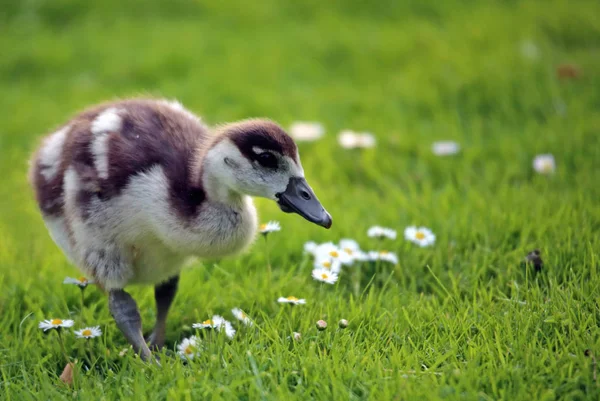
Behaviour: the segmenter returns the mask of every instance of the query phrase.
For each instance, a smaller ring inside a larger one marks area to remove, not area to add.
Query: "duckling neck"
[[[210,151],[206,153],[203,163],[199,168],[200,175],[199,179],[204,190],[208,201],[214,203],[231,206],[233,208],[238,208],[247,202],[248,196],[233,189],[230,184],[231,178],[227,173],[219,162],[221,157],[220,152]]]
[[[210,171],[204,171],[202,175],[202,185],[205,191],[207,198],[210,202],[224,204],[236,208],[243,204],[245,199],[250,197],[235,191],[230,188],[223,183],[218,173],[213,175]]]

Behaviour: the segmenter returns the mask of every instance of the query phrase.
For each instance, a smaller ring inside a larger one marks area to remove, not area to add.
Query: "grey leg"
[[[128,293],[123,290],[109,290],[109,309],[117,325],[130,343],[143,360],[151,360],[151,353],[143,338],[142,331],[141,318],[135,301]]]
[[[157,317],[155,326],[153,331],[149,338],[150,348],[155,349],[159,349],[163,347],[165,341],[166,329],[166,321],[169,309],[174,299],[178,288],[179,276],[175,276],[165,282],[160,284],[155,287],[155,296],[157,312]]]

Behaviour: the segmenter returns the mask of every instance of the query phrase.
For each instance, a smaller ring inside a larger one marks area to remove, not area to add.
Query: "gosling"
[[[84,111],[45,138],[31,160],[29,176],[43,220],[52,238],[69,260],[108,294],[109,309],[118,327],[139,355],[146,360],[151,359],[151,350],[164,346],[167,315],[176,293],[181,269],[188,257],[211,258],[222,257],[239,253],[251,244],[257,231],[257,214],[251,196],[274,200],[283,212],[293,212],[318,225],[330,229],[332,220],[305,179],[296,144],[280,126],[269,120],[251,119],[209,129],[200,119],[177,102],[151,99],[132,99],[103,104]],[[141,318],[135,300],[123,289],[130,284],[154,284],[157,318],[148,346],[143,336]]]

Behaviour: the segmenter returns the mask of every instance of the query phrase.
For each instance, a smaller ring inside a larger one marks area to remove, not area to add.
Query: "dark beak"
[[[309,221],[328,229],[332,226],[332,219],[330,215],[323,207],[317,198],[313,191],[304,178],[300,177],[294,177],[290,179],[285,192],[277,194],[278,204],[281,210],[287,213],[295,212]]]

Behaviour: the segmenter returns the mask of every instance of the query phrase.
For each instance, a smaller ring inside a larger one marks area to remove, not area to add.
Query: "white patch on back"
[[[93,140],[91,146],[91,150],[94,157],[94,161],[97,172],[99,177],[103,179],[107,179],[109,175],[108,170],[109,166],[108,143],[110,136],[106,134],[102,134]]]
[[[91,146],[91,151],[94,157],[94,163],[99,177],[103,179],[107,179],[109,175],[109,156],[108,147],[109,133],[114,132],[120,132],[122,125],[122,119],[118,113],[120,111],[112,107],[106,109],[95,118],[91,125],[91,130],[95,137],[92,141]]]
[[[95,118],[91,124],[91,132],[95,135],[99,135],[104,134],[110,132],[118,132],[121,128],[122,120],[118,113],[117,109],[113,107],[108,108],[102,112]]]
[[[60,165],[63,147],[68,133],[70,129],[70,125],[62,128],[47,138],[39,152],[39,156],[40,172],[48,182],[56,176]]]
[[[179,114],[182,114],[191,119],[197,122],[201,121],[200,117],[197,116],[193,113],[186,109],[179,101],[175,100],[168,100],[164,99],[162,100],[158,100],[158,103],[163,105],[169,108],[173,111]]]

